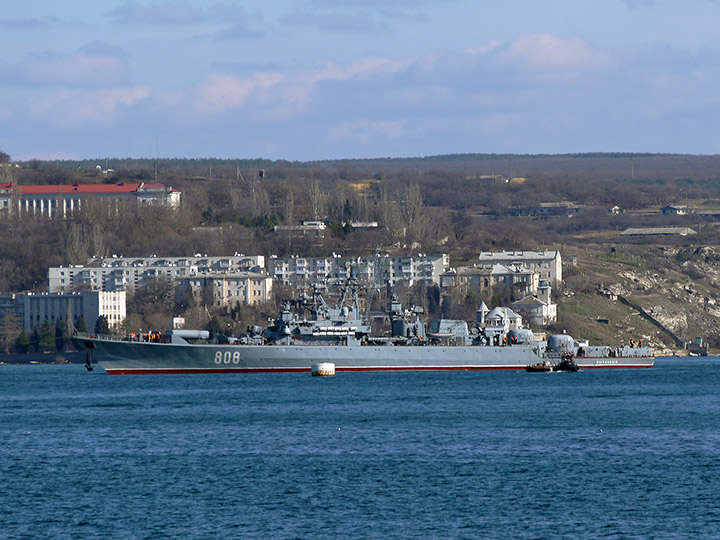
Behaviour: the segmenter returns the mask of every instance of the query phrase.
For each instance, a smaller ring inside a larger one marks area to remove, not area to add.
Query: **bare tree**
[[[22,330],[20,322],[18,318],[15,314],[9,313],[0,319],[0,349],[5,354],[9,353],[11,345],[16,341]]]
[[[284,212],[285,222],[292,225],[294,223],[295,215],[295,203],[294,196],[292,191],[288,191],[285,198],[283,206]]]
[[[388,231],[393,242],[398,240],[403,236],[404,232],[402,225],[402,210],[396,202],[390,199],[387,190],[383,189],[381,193],[379,204],[379,210],[382,223]]]
[[[310,204],[312,219],[316,221],[321,219],[323,217],[325,202],[325,195],[320,188],[318,180],[314,177],[310,182],[308,189],[308,196]]]
[[[10,164],[10,156],[6,153],[0,149],[0,181],[5,182],[10,182],[14,181],[13,169]]]
[[[270,210],[270,203],[267,190],[263,188],[258,180],[253,180],[250,189],[252,204],[252,209],[251,209],[253,217],[265,215],[269,214]]]
[[[333,221],[342,224],[346,217],[345,214],[345,190],[342,186],[338,186],[333,191],[328,198],[328,217]]]
[[[421,239],[426,227],[426,219],[423,211],[424,207],[423,198],[419,186],[413,183],[406,187],[405,192],[405,199],[403,207],[403,214],[405,225],[406,243],[410,244],[412,242]]]

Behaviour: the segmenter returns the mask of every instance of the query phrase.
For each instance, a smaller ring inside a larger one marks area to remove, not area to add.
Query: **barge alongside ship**
[[[577,342],[567,334],[551,335],[539,342],[532,331],[491,318],[486,322],[484,311],[470,328],[465,321],[436,319],[427,327],[416,314],[404,311],[394,295],[387,308],[392,328],[388,336],[374,336],[358,305],[357,288],[351,281],[337,307],[329,307],[319,294],[303,299],[302,306],[310,317],[298,317],[287,302],[272,325],[263,331],[260,327],[250,327],[247,335],[241,338],[218,336],[211,340],[208,331],[172,330],[160,335],[120,338],[82,334],[73,334],[72,341],[111,374],[193,373],[310,372],[314,363],[333,363],[337,371],[502,370],[525,370],[529,366],[540,364],[558,365],[569,357],[581,368],[650,368],[655,363],[652,349],[645,347],[623,347],[591,346],[585,342]]]

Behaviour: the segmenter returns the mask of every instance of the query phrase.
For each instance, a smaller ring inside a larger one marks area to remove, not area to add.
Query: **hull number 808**
[[[214,360],[216,364],[231,364],[229,363],[238,364],[240,361],[240,351],[216,351]]]

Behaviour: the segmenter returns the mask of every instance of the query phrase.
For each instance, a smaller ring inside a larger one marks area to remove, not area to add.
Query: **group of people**
[[[128,334],[127,340],[132,341],[153,342],[158,343],[162,341],[163,336],[160,332],[151,331],[147,333],[132,333]]]

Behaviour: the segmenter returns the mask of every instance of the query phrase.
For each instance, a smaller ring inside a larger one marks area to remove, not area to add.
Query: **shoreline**
[[[70,351],[72,352],[64,352],[60,353],[56,352],[47,353],[9,354],[0,354],[0,365],[33,364],[84,364],[86,357],[85,352]]]

